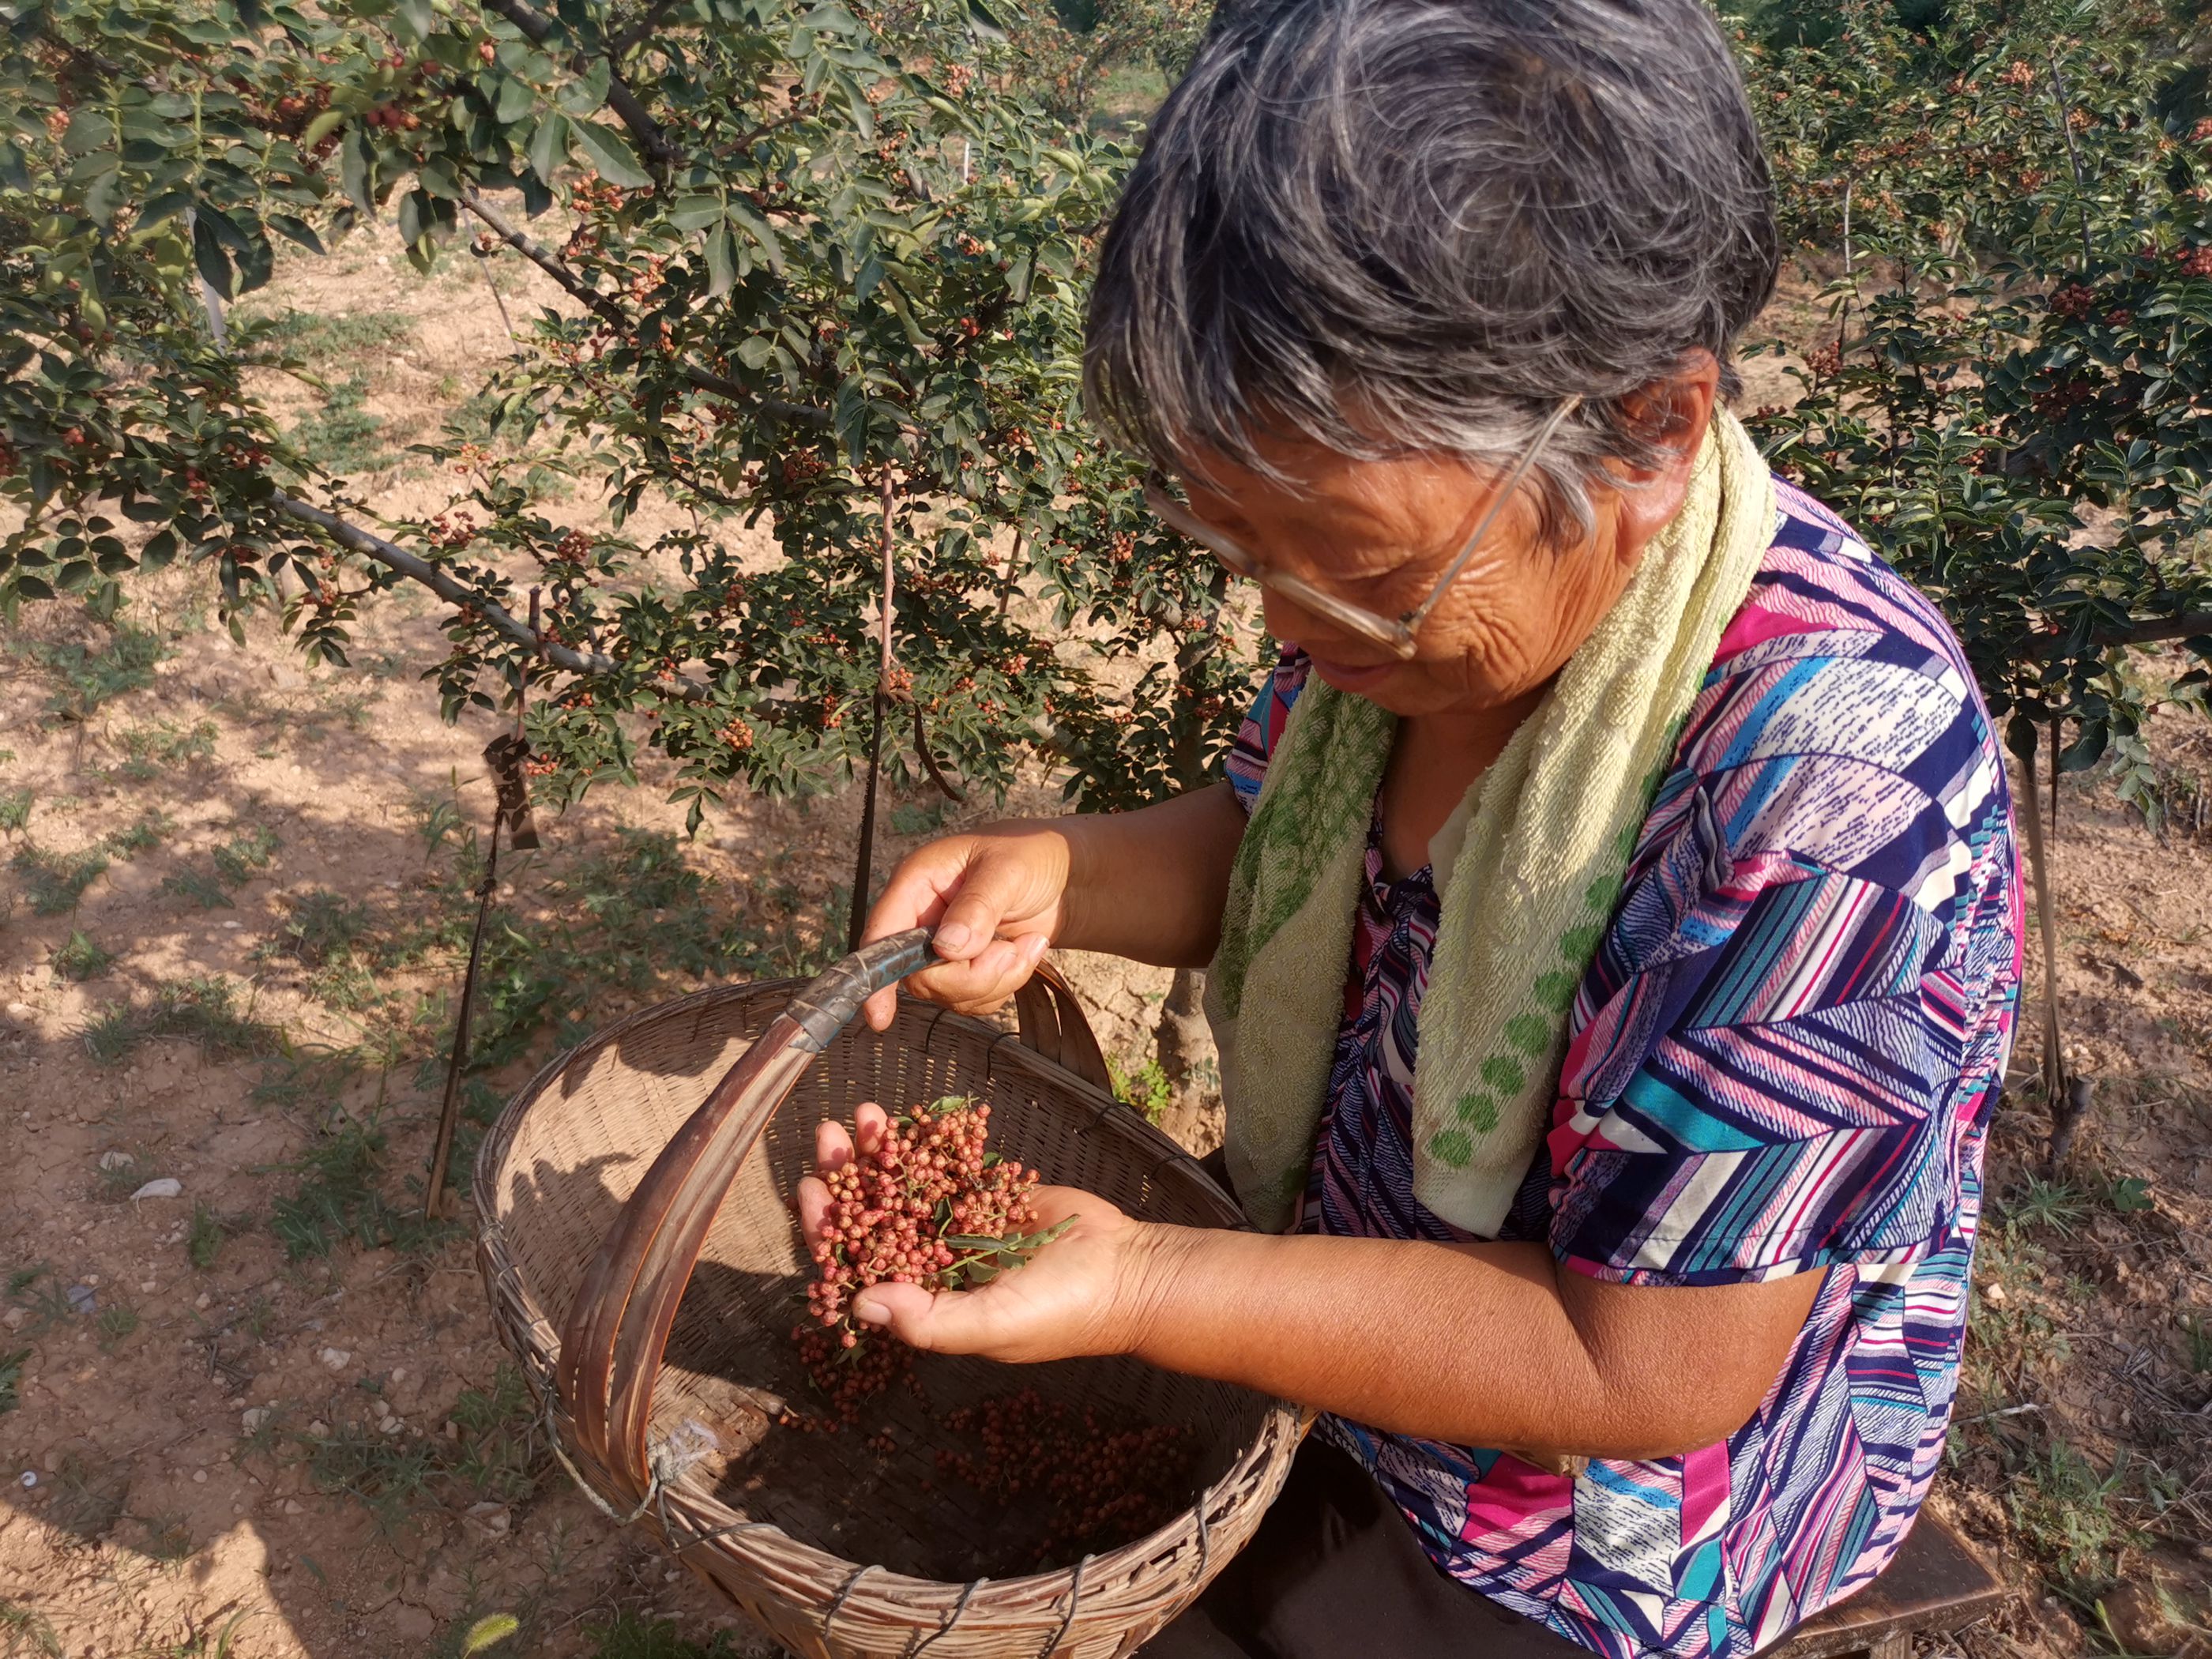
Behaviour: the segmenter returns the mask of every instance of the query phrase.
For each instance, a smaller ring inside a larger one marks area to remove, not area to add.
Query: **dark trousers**
[[[1284,1488],[1251,1540],[1188,1611],[1141,1650],[1145,1659],[1557,1659],[1586,1650],[1462,1585],[1435,1568],[1403,1516],[1354,1458],[1310,1436],[1298,1452]]]

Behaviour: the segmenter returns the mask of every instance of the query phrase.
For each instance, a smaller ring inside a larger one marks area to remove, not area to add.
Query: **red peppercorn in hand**
[[[1000,1360],[1019,1362],[1125,1351],[1128,1335],[1121,1328],[1126,1277],[1125,1247],[1140,1230],[1109,1201],[1078,1189],[1039,1184],[1024,1187],[1030,1224],[1040,1232],[1066,1226],[1018,1272],[1001,1274],[972,1290],[948,1290],[893,1279],[857,1288],[842,1307],[860,1325],[882,1327],[912,1347],[949,1352],[986,1352]],[[861,1152],[872,1154],[884,1144],[890,1122],[881,1107],[871,1102],[859,1108],[851,1132],[842,1122],[824,1122],[817,1133],[817,1174],[799,1182],[797,1204],[809,1249],[818,1250],[835,1238],[840,1225],[840,1174],[855,1161],[855,1134]]]

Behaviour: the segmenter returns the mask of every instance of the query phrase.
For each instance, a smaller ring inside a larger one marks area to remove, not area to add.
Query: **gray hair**
[[[1732,343],[1771,295],[1779,258],[1770,178],[1742,84],[1718,25],[1701,0],[1224,0],[1190,69],[1159,112],[1105,240],[1087,325],[1086,400],[1114,435],[1173,471],[1198,471],[1204,452],[1269,474],[1254,444],[1262,433],[1302,438],[1354,458],[1437,450],[1502,465],[1567,394],[1586,402],[1554,436],[1535,472],[1547,538],[1589,520],[1589,489],[1609,457],[1647,466],[1661,458],[1663,435],[1629,416],[1624,398],[1672,374],[1700,347],[1721,362],[1723,395],[1736,394]]]

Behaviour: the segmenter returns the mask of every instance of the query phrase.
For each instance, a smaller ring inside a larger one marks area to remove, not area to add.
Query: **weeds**
[[[383,447],[384,422],[364,407],[368,386],[365,375],[356,374],[325,388],[322,407],[297,421],[289,435],[301,450],[326,471],[339,475],[379,470],[395,465],[398,458]]]
[[[164,720],[126,728],[118,737],[126,757],[118,772],[133,781],[150,781],[168,768],[204,763],[212,759],[219,731],[213,721],[203,720],[186,728]]]
[[[164,889],[196,902],[204,908],[234,908],[231,895],[268,866],[282,843],[276,836],[264,826],[254,826],[217,848],[212,856],[212,873],[189,869],[169,876],[163,883]]]
[[[413,321],[404,314],[382,310],[337,315],[289,310],[253,327],[253,344],[272,346],[285,355],[307,361],[325,361],[351,357],[390,348],[408,339],[414,331]]]
[[[0,1601],[0,1635],[6,1638],[5,1653],[12,1659],[19,1653],[43,1656],[45,1659],[64,1659],[64,1650],[50,1621],[33,1611],[10,1601]]]
[[[142,1322],[140,1314],[127,1304],[117,1304],[100,1309],[95,1322],[101,1351],[112,1352],[116,1346],[137,1332]]]
[[[152,684],[154,665],[167,654],[156,635],[125,623],[114,626],[105,647],[97,652],[75,643],[35,643],[25,647],[27,654],[56,684],[46,708],[50,718],[67,724],[87,721],[106,702]]]
[[[2142,1532],[2122,1521],[2118,1510],[2132,1498],[2125,1453],[2117,1458],[2110,1473],[2100,1476],[2085,1455],[2063,1442],[2057,1442],[2031,1461],[2012,1484],[2008,1504],[2014,1522],[2030,1547],[2049,1563],[2054,1588],[2085,1607],[2116,1582],[2118,1553],[2143,1541]]]
[[[1170,1085],[1158,1059],[1154,1057],[1131,1073],[1109,1059],[1107,1066],[1115,1097],[1157,1126],[1173,1095]]]
[[[589,1627],[586,1633],[594,1644],[592,1659],[738,1659],[738,1651],[727,1632],[719,1632],[704,1646],[686,1638],[673,1620],[650,1620],[628,1609],[617,1611],[610,1625]]]
[[[2202,1375],[2212,1372],[2212,1325],[2201,1316],[2184,1315],[2178,1317],[2177,1325],[2183,1334],[2187,1346],[2188,1363],[2191,1371]]]
[[[313,890],[292,901],[289,917],[284,929],[286,952],[307,967],[316,969],[350,956],[356,946],[369,936],[374,922],[367,908],[359,903],[328,891]]]
[[[33,914],[44,916],[67,915],[76,909],[85,891],[109,866],[107,854],[96,848],[72,854],[58,854],[26,841],[12,856],[9,866],[22,884]]]
[[[107,850],[119,857],[130,859],[160,844],[174,826],[165,812],[155,811],[143,815],[126,829],[111,833],[102,842]]]
[[[270,1229],[291,1261],[328,1255],[343,1239],[351,1237],[367,1249],[388,1246],[409,1252],[433,1248],[452,1232],[450,1224],[425,1220],[410,1206],[392,1204],[382,1188],[387,1136],[376,1125],[347,1120],[289,1168],[304,1177],[291,1195],[277,1197],[271,1207]]]
[[[181,1511],[165,1511],[152,1516],[133,1516],[145,1534],[137,1547],[140,1553],[153,1559],[172,1565],[187,1559],[193,1551],[188,1516]]]
[[[2010,1224],[2024,1228],[2046,1227],[2069,1237],[2087,1215],[2088,1195],[2063,1181],[2049,1181],[2030,1174],[2018,1194],[2006,1200],[2002,1207],[2004,1218]]]
[[[114,955],[100,945],[81,929],[72,929],[66,942],[52,950],[49,961],[55,972],[70,980],[80,982],[105,975],[113,967]]]
[[[119,1060],[146,1038],[179,1037],[191,1040],[210,1058],[277,1054],[286,1042],[280,1030],[237,1009],[235,988],[221,975],[202,975],[160,986],[150,1006],[137,1010],[126,1005],[109,1005],[84,1028],[82,1037],[88,1054],[100,1064]]]
[[[34,799],[33,791],[27,787],[9,790],[0,790],[0,831],[12,835],[21,832],[27,826]]]
[[[23,1366],[33,1355],[33,1350],[27,1346],[0,1354],[0,1415],[13,1411],[20,1405],[20,1389]]]
[[[196,1269],[204,1272],[212,1269],[232,1229],[223,1218],[204,1201],[196,1201],[188,1228],[185,1244],[188,1259]]]
[[[458,802],[450,796],[440,797],[419,793],[411,804],[410,813],[418,838],[423,842],[425,864],[433,860],[447,838],[466,838],[465,844],[472,846],[473,841]]]
[[[453,1473],[479,1492],[515,1504],[535,1494],[547,1457],[538,1436],[536,1407],[520,1372],[501,1361],[489,1389],[465,1389],[458,1397],[450,1415],[460,1431]]]
[[[151,1161],[132,1153],[113,1153],[104,1158],[97,1170],[100,1195],[109,1202],[122,1202],[149,1180],[154,1178],[155,1168]]]
[[[45,1516],[51,1524],[88,1543],[100,1540],[111,1532],[123,1516],[130,1483],[130,1467],[125,1461],[97,1462],[73,1451],[64,1453],[54,1478],[53,1496]]]

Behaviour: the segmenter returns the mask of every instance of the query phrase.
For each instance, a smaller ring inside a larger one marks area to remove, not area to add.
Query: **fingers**
[[[994,1323],[974,1291],[933,1291],[912,1284],[881,1283],[861,1292],[853,1304],[854,1317],[863,1324],[884,1329],[896,1339],[918,1350],[948,1353],[975,1352],[989,1344]]]
[[[967,865],[967,851],[934,845],[924,848],[900,865],[870,912],[862,939],[865,944],[912,927],[936,923],[945,909],[945,893],[957,884]],[[870,1029],[878,1031],[887,1030],[895,1014],[896,992],[892,987],[872,995],[863,1006],[863,1016]]]
[[[857,1107],[852,1130],[836,1119],[824,1120],[817,1127],[815,1162],[817,1171],[828,1171],[844,1167],[858,1152],[871,1153],[879,1146],[889,1124],[888,1115],[878,1103],[866,1102]],[[795,1201],[805,1239],[811,1247],[823,1237],[831,1199],[827,1185],[817,1175],[802,1177],[796,1188]]]

